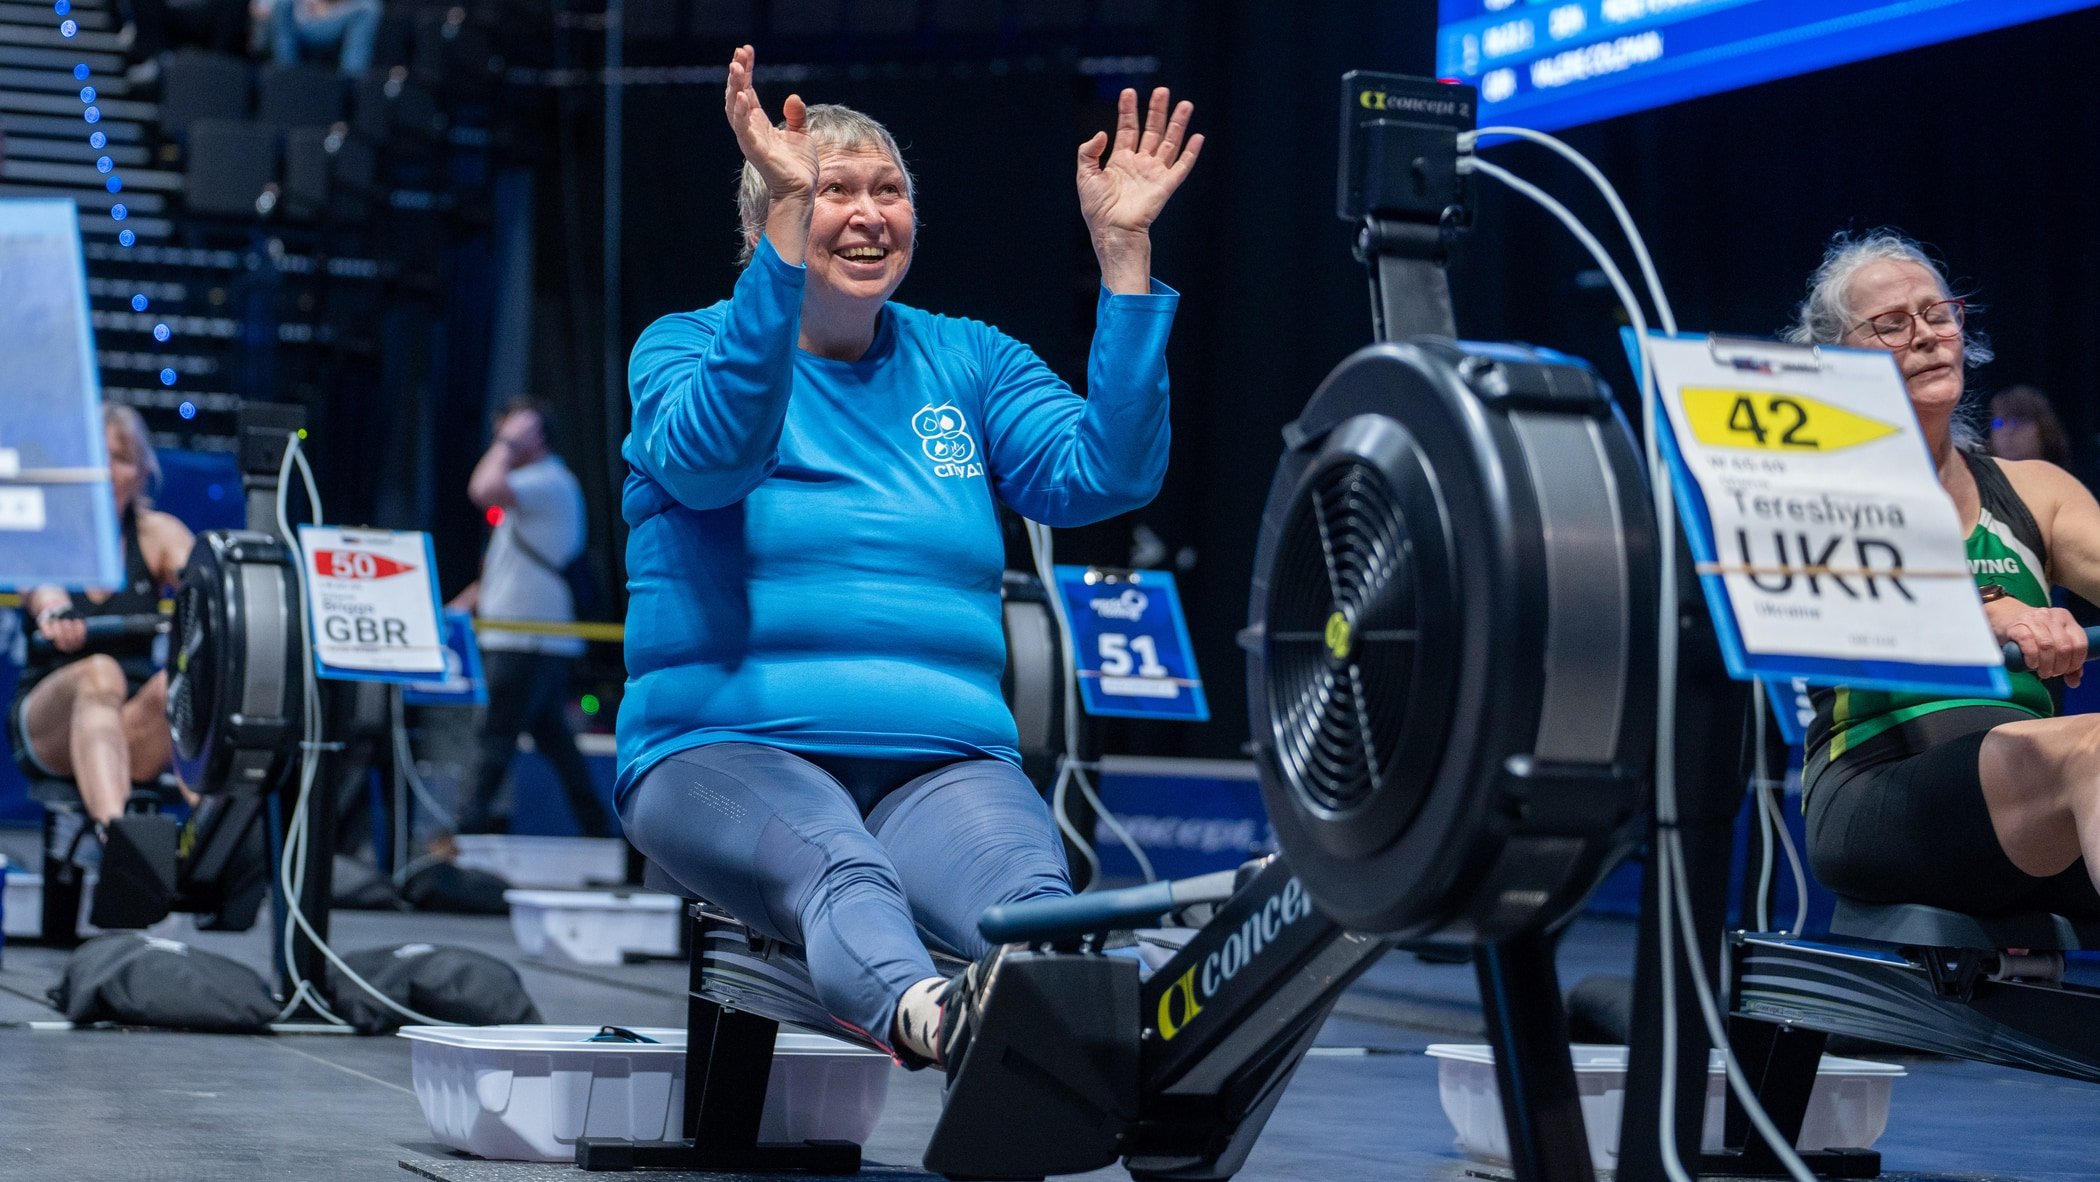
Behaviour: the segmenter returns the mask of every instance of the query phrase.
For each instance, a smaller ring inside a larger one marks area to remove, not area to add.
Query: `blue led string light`
[[[87,62],[78,62],[70,70],[73,80],[82,84],[77,94],[83,105],[83,120],[92,127],[101,121],[102,111],[97,104],[101,96],[99,88],[89,83],[93,73]],[[124,187],[122,176],[115,171],[115,163],[109,155],[100,155],[95,162],[96,171],[103,176],[103,187],[111,196],[121,193]],[[60,19],[58,28],[63,38],[72,39],[81,31],[78,22],[70,17],[72,0],[54,0],[53,11]],[[158,344],[167,345],[174,333],[164,320],[153,325],[151,335]],[[199,410],[195,400],[184,398],[176,409],[184,421],[194,420]],[[96,128],[86,138],[91,149],[101,153],[108,145],[108,135]],[[151,305],[147,295],[141,292],[132,295],[130,305],[134,313],[143,315]],[[110,215],[113,222],[124,222],[130,213],[125,203],[117,202],[111,204]],[[162,367],[158,376],[163,386],[173,387],[179,378],[174,367]],[[122,247],[129,248],[135,245],[138,236],[127,226],[119,231],[118,240]]]

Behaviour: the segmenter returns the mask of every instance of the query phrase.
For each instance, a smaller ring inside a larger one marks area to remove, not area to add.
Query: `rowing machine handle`
[[[1171,882],[1159,881],[1136,886],[1061,897],[1034,899],[988,907],[978,921],[980,933],[992,944],[1025,943],[1074,939],[1094,932],[1155,925],[1176,906]]]
[[[1175,880],[1150,882],[1120,889],[1093,891],[1081,895],[1031,899],[987,908],[979,920],[980,933],[993,944],[1067,941],[1095,933],[1166,925],[1186,909],[1198,904],[1218,905],[1231,897],[1239,887],[1239,870],[1225,870]]]
[[[2026,671],[2027,665],[2020,647],[2016,642],[2007,642],[2001,647],[2006,667],[2014,671]],[[2100,627],[2090,627],[2085,630],[2088,646],[2088,661],[2100,658]]]
[[[60,618],[83,619],[85,624],[85,644],[81,652],[93,651],[96,642],[122,637],[150,636],[166,631],[169,627],[169,617],[156,613],[131,614],[82,617],[63,613]],[[55,651],[50,641],[39,632],[32,631],[28,638],[30,651],[39,656],[47,655]]]

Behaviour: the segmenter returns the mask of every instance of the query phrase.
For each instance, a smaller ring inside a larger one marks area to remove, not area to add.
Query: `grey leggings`
[[[1072,893],[1062,845],[1047,805],[1016,766],[992,757],[918,766],[861,760],[817,762],[767,746],[720,742],[667,758],[634,784],[619,803],[625,833],[638,849],[680,883],[762,933],[804,948],[820,1000],[832,1014],[888,1047],[896,1003],[908,986],[936,974],[926,944],[969,958],[988,950],[975,925],[984,908],[995,904]],[[909,777],[888,792],[883,769]]]

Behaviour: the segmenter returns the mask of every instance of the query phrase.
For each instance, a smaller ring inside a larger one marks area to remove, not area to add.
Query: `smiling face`
[[[807,298],[865,315],[879,308],[901,284],[911,260],[914,235],[914,211],[903,170],[882,146],[868,144],[820,149],[817,188],[806,255],[808,274]]]
[[[1944,338],[1914,315],[1910,342],[1894,349],[1881,340],[1864,322],[1891,312],[1921,313],[1949,296],[1929,269],[1909,261],[1881,260],[1862,266],[1847,286],[1845,302],[1856,321],[1839,343],[1856,347],[1882,349],[1894,353],[1913,406],[1922,419],[1932,415],[1944,421],[1959,403],[1963,388],[1964,344],[1960,333]]]

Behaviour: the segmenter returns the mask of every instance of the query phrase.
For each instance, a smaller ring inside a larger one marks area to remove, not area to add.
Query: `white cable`
[[[1079,770],[1075,666],[1068,619],[1062,607],[1060,591],[1055,582],[1049,527],[1024,518],[1024,530],[1039,583],[1049,603],[1059,640],[1059,690],[1063,708],[1061,713],[1063,750],[1058,759],[1051,801],[1053,817],[1058,827],[1086,861],[1089,871],[1083,892],[1098,889],[1103,871],[1090,836],[1081,833],[1070,818],[1068,787]]]
[[[1753,679],[1751,684],[1753,699],[1753,790],[1756,796],[1756,818],[1759,837],[1760,861],[1756,888],[1753,894],[1755,915],[1744,919],[1754,922],[1756,931],[1770,931],[1770,908],[1774,866],[1773,853],[1776,843],[1768,800],[1768,770],[1764,739],[1766,731],[1765,702],[1765,683],[1760,679]]]
[[[1061,760],[1052,795],[1052,807],[1053,817],[1059,829],[1078,851],[1088,867],[1087,883],[1081,893],[1097,889],[1102,873],[1101,863],[1093,850],[1091,841],[1078,831],[1070,817],[1067,791],[1071,778],[1066,769],[1070,766]]]
[[[1565,206],[1537,188],[1477,156],[1460,159],[1460,170],[1485,172],[1551,212],[1586,248],[1604,271],[1632,322],[1641,359],[1643,440],[1663,557],[1659,564],[1657,630],[1657,701],[1655,767],[1658,846],[1667,846],[1676,829],[1674,717],[1677,655],[1674,555],[1674,505],[1670,499],[1666,475],[1659,479],[1660,458],[1655,426],[1656,381],[1648,347],[1646,319],[1622,273],[1598,240]],[[1691,1182],[1676,1147],[1675,1114],[1677,1041],[1674,958],[1671,915],[1679,905],[1666,848],[1653,851],[1656,872],[1662,875],[1658,891],[1662,1000],[1662,1063],[1658,1135],[1663,1167],[1673,1182]]]
[[[1678,663],[1675,551],[1676,515],[1669,476],[1660,453],[1658,418],[1661,412],[1661,392],[1648,340],[1645,316],[1620,270],[1598,240],[1563,204],[1524,180],[1474,155],[1460,158],[1459,170],[1484,172],[1535,202],[1554,216],[1585,246],[1606,274],[1632,322],[1641,363],[1643,440],[1660,543],[1657,626],[1656,806],[1661,882],[1660,899],[1664,1050],[1662,1104],[1658,1132],[1665,1170],[1674,1182],[1690,1182],[1674,1143],[1675,1060],[1677,1040],[1672,941],[1667,933],[1673,911],[1686,933],[1684,951],[1715,1048],[1720,1048],[1732,1087],[1743,1078],[1714,1010],[1711,990],[1697,946],[1688,878],[1683,869],[1675,771],[1675,705]],[[1816,1182],[1791,1145],[1785,1144],[1747,1086],[1735,1088],[1753,1122],[1797,1182]]]
[[[1723,1049],[1723,1065],[1729,1087],[1741,1102],[1751,1122],[1796,1182],[1817,1182],[1816,1178],[1771,1121],[1733,1055],[1711,986],[1701,958],[1688,958],[1696,994],[1709,1036],[1715,1046]],[[1681,845],[1673,836],[1667,844],[1672,873],[1681,888],[1687,880]],[[1687,946],[1697,938],[1689,911],[1680,913],[1679,920]]]
[[[457,827],[452,812],[437,801],[423,782],[416,765],[406,726],[404,701],[398,687],[390,695],[394,760],[397,782],[407,786],[414,800],[419,801],[447,831]],[[411,801],[397,795],[396,803],[401,814],[393,819],[395,843],[394,869],[390,879],[397,887],[407,882],[414,872],[442,858],[427,855],[413,859],[406,856],[413,832]]]
[[[1763,836],[1761,866],[1758,894],[1758,931],[1771,930],[1770,905],[1775,868],[1774,847],[1782,853],[1795,888],[1795,918],[1785,933],[1799,936],[1805,929],[1808,906],[1808,892],[1804,865],[1781,810],[1785,778],[1775,785],[1771,780],[1762,738],[1765,733],[1765,687],[1761,681],[1753,681],[1753,690],[1756,694],[1755,723],[1759,739],[1753,783],[1757,791],[1757,812],[1760,831]],[[1777,798],[1770,790],[1775,787],[1782,789]]]
[[[316,485],[295,434],[290,439],[277,476],[276,523],[293,559],[300,619],[304,712],[299,789],[286,825],[286,836],[279,866],[279,886],[285,891],[286,911],[293,924],[285,929],[283,947],[285,971],[294,987],[276,1021],[289,1019],[303,1000],[327,1021],[337,1025],[350,1025],[326,1006],[314,984],[299,973],[295,958],[294,926],[349,980],[398,1014],[425,1025],[460,1025],[424,1015],[395,1001],[350,968],[320,936],[299,906],[309,854],[304,823],[318,769],[318,753],[321,742],[319,693],[314,672],[311,637],[303,623],[308,595],[304,575],[304,551],[289,524],[287,509],[289,471],[296,462],[306,488],[312,522],[324,520]]]
[[[397,760],[400,765],[404,781],[409,785],[415,798],[432,813],[434,818],[448,829],[455,827],[455,819],[451,811],[436,800],[417,770],[405,722],[405,708],[398,693],[394,695],[395,718],[394,739]]]
[[[1796,899],[1795,918],[1788,934],[1801,935],[1805,930],[1808,907],[1808,889],[1803,861],[1789,829],[1779,811],[1780,801],[1768,797],[1765,806],[1771,813],[1771,821],[1776,832],[1795,887]]]
[[[1674,1182],[1692,1182],[1678,1152],[1675,1126],[1676,1112],[1678,1041],[1673,909],[1674,897],[1667,871],[1668,861],[1661,848],[1651,851],[1651,872],[1664,875],[1657,891],[1658,925],[1658,957],[1661,968],[1661,1051],[1658,1122],[1659,1149],[1665,1173]],[[1658,846],[1662,840],[1662,830],[1658,827]]]
[[[302,720],[298,801],[285,828],[278,866],[278,889],[284,893],[287,916],[298,915],[298,893],[303,889],[305,848],[303,830],[297,819],[303,816],[302,807],[317,771],[316,754],[320,739],[317,702],[318,693],[312,669],[310,639],[306,634],[304,616],[307,599],[302,548],[289,522],[288,503],[291,471],[297,459],[298,441],[295,434],[289,441],[277,474],[275,505],[276,525],[291,556],[302,647]],[[294,956],[293,925],[286,925],[279,954],[292,989],[275,1021],[286,1021],[304,1002],[332,1024],[348,1025],[329,1010],[312,985],[299,973]],[[307,479],[310,519],[317,522],[323,519],[316,487]]]
[[[1103,872],[1090,836],[1081,833],[1070,818],[1068,788],[1079,767],[1076,709],[1076,675],[1068,619],[1062,607],[1060,591],[1055,582],[1049,527],[1024,518],[1024,530],[1039,583],[1051,608],[1059,643],[1059,690],[1063,708],[1061,715],[1063,750],[1058,759],[1051,800],[1054,821],[1062,834],[1072,843],[1090,868],[1084,892],[1097,889]]]
[[[1157,875],[1146,853],[1109,809],[1105,808],[1086,774],[1078,750],[1077,718],[1079,710],[1076,655],[1072,640],[1072,630],[1055,577],[1051,530],[1046,524],[1023,520],[1037,574],[1058,626],[1061,663],[1061,685],[1064,701],[1065,756],[1061,759],[1057,790],[1053,791],[1053,809],[1058,812],[1060,829],[1078,842],[1093,869],[1086,891],[1096,889],[1100,883],[1100,865],[1088,842],[1075,837],[1068,816],[1063,812],[1070,798],[1063,790],[1068,776],[1095,809],[1099,820],[1131,852],[1146,882],[1157,881]]]
[[[1511,126],[1491,126],[1460,136],[1460,151],[1471,152],[1480,137],[1492,135],[1505,135],[1540,144],[1569,160],[1591,180],[1605,198],[1629,243],[1643,276],[1664,332],[1674,336],[1678,331],[1673,311],[1663,292],[1659,277],[1643,238],[1615,188],[1596,166],[1578,151],[1557,138],[1531,129]]]

